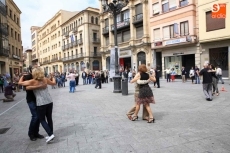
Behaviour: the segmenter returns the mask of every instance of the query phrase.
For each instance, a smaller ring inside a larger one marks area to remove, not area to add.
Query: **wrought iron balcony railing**
[[[93,38],[93,43],[100,43],[100,39],[98,38]]]
[[[121,28],[126,27],[130,25],[130,19],[128,18],[123,21],[117,22],[117,29],[123,29]],[[113,32],[114,28],[114,25],[115,24],[111,25],[111,29]]]
[[[109,32],[109,26],[105,26],[102,30],[103,30],[103,34],[105,34]]]
[[[138,14],[134,16],[133,17],[133,22],[136,22],[143,21],[143,13],[139,14]]]

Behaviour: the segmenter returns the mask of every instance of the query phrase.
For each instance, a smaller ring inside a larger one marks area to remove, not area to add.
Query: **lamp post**
[[[114,93],[120,93],[121,91],[121,76],[119,75],[118,64],[118,50],[117,33],[117,14],[121,13],[122,8],[123,8],[128,5],[129,1],[127,0],[113,0],[112,2],[108,3],[108,0],[102,0],[102,4],[104,12],[108,12],[112,14],[113,14],[114,22],[114,35],[115,53],[115,76],[113,77],[114,83]]]

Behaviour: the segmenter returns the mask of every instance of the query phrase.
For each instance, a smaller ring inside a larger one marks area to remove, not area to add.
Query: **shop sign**
[[[213,3],[212,10],[212,18],[218,19],[219,18],[226,18],[226,3],[215,3],[214,5]]]
[[[165,45],[171,45],[180,43],[185,42],[186,42],[186,38],[179,38],[181,39],[176,39],[165,41]]]
[[[119,56],[120,58],[125,57],[130,57],[131,55],[131,50],[127,50],[129,51],[121,51],[119,52]]]

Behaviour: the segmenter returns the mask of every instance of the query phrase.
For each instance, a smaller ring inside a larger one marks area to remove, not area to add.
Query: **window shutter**
[[[162,5],[168,3],[168,0],[162,0]]]
[[[139,4],[135,6],[135,13],[136,15],[141,14],[143,13],[142,4]]]
[[[206,31],[208,31],[206,32],[220,29],[224,29],[225,27],[225,18],[212,18],[211,11],[207,12],[206,13]]]
[[[117,39],[118,43],[120,43],[122,42],[121,39],[122,41],[121,37],[122,39],[122,34],[120,33],[117,34]]]
[[[156,29],[154,29],[154,41],[160,41],[160,28]]]
[[[137,27],[136,30],[136,36],[137,40],[138,38],[142,38],[143,34],[143,27]]]
[[[163,27],[163,32],[164,40],[170,39],[169,30],[169,26],[165,27]]]
[[[177,0],[169,0],[169,8],[177,7]]]
[[[188,35],[189,33],[189,27],[188,22],[185,22],[184,25],[185,29],[185,33],[183,34]]]
[[[130,39],[130,31],[127,31],[123,32],[123,42],[129,41]]]
[[[153,3],[153,14],[156,14],[160,12],[159,3],[155,3],[154,5]]]

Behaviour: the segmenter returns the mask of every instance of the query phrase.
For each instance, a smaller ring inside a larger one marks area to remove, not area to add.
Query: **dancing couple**
[[[140,109],[140,105],[142,104],[146,107],[143,107],[143,119],[149,121],[146,123],[154,123],[155,119],[154,120],[153,114],[151,110],[150,103],[156,104],[155,103],[155,99],[154,101],[153,93],[149,85],[147,84],[151,81],[155,82],[156,81],[155,74],[151,75],[147,73],[147,69],[146,65],[143,64],[139,66],[138,71],[139,71],[136,75],[130,82],[131,83],[136,83],[135,90],[135,105],[127,114],[128,118],[133,121],[139,120],[138,119],[138,113]],[[147,118],[146,115],[150,115]],[[146,112],[147,109],[148,114]],[[139,94],[138,92],[139,89]],[[134,111],[135,108],[135,113]]]

